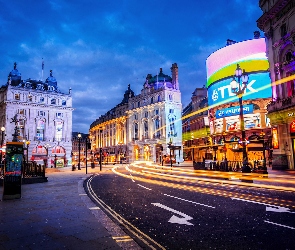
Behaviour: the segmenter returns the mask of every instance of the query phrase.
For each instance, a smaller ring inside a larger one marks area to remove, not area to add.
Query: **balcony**
[[[278,99],[280,100],[270,102],[267,106],[267,109],[269,113],[270,113],[283,110],[291,107],[295,106],[295,95],[282,99]]]

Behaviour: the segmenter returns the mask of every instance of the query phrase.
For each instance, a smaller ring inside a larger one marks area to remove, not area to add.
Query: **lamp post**
[[[26,141],[26,145],[27,155],[27,164],[29,161],[29,156],[28,158],[29,150],[30,141]]]
[[[4,137],[5,133],[4,135],[5,131],[5,127],[1,127],[1,151],[0,160],[0,164],[2,164],[2,160],[3,148]]]
[[[239,64],[237,64],[237,68],[236,68],[234,77],[230,84],[232,92],[236,94],[239,99],[240,111],[239,117],[240,119],[240,128],[242,136],[241,143],[242,143],[243,155],[243,161],[242,172],[247,173],[251,172],[251,169],[248,163],[248,158],[246,148],[246,135],[244,123],[243,106],[243,102],[242,98],[245,90],[247,87],[248,82],[249,78],[245,71],[240,68]],[[238,81],[235,80],[235,76],[236,77]],[[242,85],[241,87],[241,83],[242,81]]]
[[[81,137],[82,137],[81,133],[78,133],[78,170],[81,170],[80,162],[80,158],[81,144]]]
[[[170,146],[168,146],[170,153],[169,151],[170,157],[170,166],[172,171],[172,151],[173,147],[171,138],[170,137],[170,142],[167,144]]]
[[[268,174],[267,168],[266,165],[266,157],[265,153],[267,141],[265,139],[265,134],[262,130],[260,134],[260,139],[262,143],[263,149],[263,164],[262,171],[263,169],[263,174]]]
[[[3,146],[5,132],[5,127],[1,127],[1,149]]]

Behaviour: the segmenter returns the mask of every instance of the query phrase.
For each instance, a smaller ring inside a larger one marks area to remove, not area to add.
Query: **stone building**
[[[7,83],[0,88],[0,125],[5,128],[4,142],[15,140],[23,142],[26,149],[26,160],[33,161],[44,164],[44,163],[49,167],[53,166],[62,167],[71,159],[72,144],[71,140],[72,126],[72,102],[71,89],[68,94],[60,93],[58,88],[56,79],[51,71],[45,82],[38,80],[27,79],[22,81],[21,74],[17,68],[16,62],[13,69],[9,74]]]
[[[210,142],[210,132],[208,116],[208,103],[207,90],[204,86],[203,88],[196,88],[192,95],[191,101],[189,105],[183,109],[182,117],[183,135],[184,155],[184,159],[189,161],[202,162],[204,158],[212,158],[207,156],[210,154],[212,155],[212,148],[208,147],[208,143]]]
[[[97,152],[100,147],[102,149],[104,157],[107,157],[111,161],[117,161],[123,158],[129,161],[143,160],[157,162],[161,162],[164,156],[170,156],[170,149],[175,161],[183,161],[182,146],[181,112],[182,108],[181,99],[181,93],[179,89],[178,74],[178,68],[175,62],[171,68],[172,76],[165,75],[162,70],[155,76],[148,74],[144,83],[140,94],[135,95],[128,84],[128,88],[124,95],[122,102],[95,121],[90,127],[90,133]]]
[[[273,160],[272,165],[274,169],[294,169],[295,135],[295,59],[295,0],[259,0],[259,6],[263,12],[262,16],[257,21],[257,25],[265,34],[267,45],[267,55],[270,65],[269,69],[272,85],[272,100],[267,107],[268,114],[272,127]]]

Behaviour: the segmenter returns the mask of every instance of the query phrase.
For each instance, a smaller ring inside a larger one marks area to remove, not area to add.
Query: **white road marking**
[[[231,199],[236,200],[237,200],[253,203],[263,205],[267,206],[266,207],[266,212],[282,212],[295,213],[295,212],[291,212],[289,208],[281,207],[282,206],[270,205],[265,203],[259,202],[248,200],[232,197],[231,198]]]
[[[188,202],[199,205],[205,206],[206,207],[215,208],[215,207],[208,205],[192,201],[177,197],[166,194],[163,194],[163,195],[177,199]]]
[[[278,208],[272,207],[268,207],[267,205],[266,210],[268,212],[280,212],[278,213],[284,212],[291,213],[295,213],[295,212],[291,212],[289,208],[281,207],[276,207]]]
[[[191,223],[187,221],[192,219],[194,219],[193,218],[183,213],[166,206],[162,204],[158,203],[151,203],[152,205],[157,206],[164,209],[177,214],[183,217],[183,218],[173,215],[168,222],[172,223],[183,224],[190,225],[194,225]]]
[[[291,229],[295,230],[295,228],[290,226],[285,225],[276,223],[270,221],[264,220],[264,222],[278,226],[279,226]]]
[[[136,184],[139,186],[144,188],[148,190],[153,190],[151,189],[139,184]]]

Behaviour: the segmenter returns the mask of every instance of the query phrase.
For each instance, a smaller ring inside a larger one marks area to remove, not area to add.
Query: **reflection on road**
[[[121,176],[135,180],[168,187],[213,195],[243,199],[255,202],[268,204],[274,206],[295,208],[295,202],[292,197],[283,199],[280,194],[284,193],[284,197],[288,197],[288,194],[295,192],[295,178],[292,176],[283,175],[267,176],[260,174],[249,174],[234,172],[226,172],[199,170],[198,171],[194,170],[177,167],[169,168],[171,167],[161,166],[148,162],[137,162],[124,167],[114,167],[113,172]],[[270,190],[275,192],[277,195],[269,197],[269,192]]]

